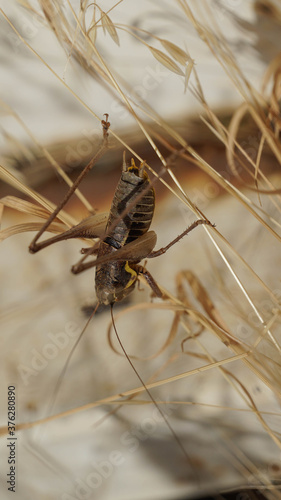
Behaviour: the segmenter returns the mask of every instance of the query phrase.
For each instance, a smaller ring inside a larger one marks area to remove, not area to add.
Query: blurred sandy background
[[[127,350],[144,380],[163,380],[187,372],[186,376],[163,384],[152,390],[191,459],[189,464],[144,392],[118,407],[118,395],[140,386],[126,360],[111,350],[106,336],[111,317],[106,309],[94,318],[71,360],[53,410],[54,414],[107,398],[108,403],[17,432],[17,498],[68,499],[159,499],[190,498],[206,495],[222,499],[233,490],[236,498],[262,498],[279,498],[280,468],[280,322],[279,318],[280,282],[280,196],[256,193],[255,168],[259,162],[258,187],[268,191],[278,189],[280,155],[278,101],[278,78],[281,16],[279,3],[235,0],[202,2],[103,2],[95,12],[90,2],[0,2],[1,42],[1,197],[14,196],[36,203],[29,188],[57,205],[68,188],[50,160],[50,156],[73,181],[94,153],[101,136],[100,119],[108,112],[111,124],[110,149],[80,186],[90,205],[101,212],[108,210],[120,174],[123,150],[128,146],[159,173],[162,160],[187,143],[199,156],[177,157],[173,170],[179,186],[166,173],[164,179],[175,193],[159,182],[155,185],[157,200],[152,229],[158,233],[157,249],[181,233],[197,217],[184,202],[180,188],[217,228],[218,233],[198,228],[164,255],[146,264],[156,281],[171,294],[170,302],[153,301],[151,306],[150,292],[143,284],[115,311],[118,330]],[[7,488],[6,406],[7,386],[15,384],[17,397],[17,423],[32,422],[45,417],[56,384],[68,354],[95,303],[94,270],[73,277],[69,269],[78,260],[83,241],[66,241],[31,256],[27,251],[33,232],[12,235],[0,244],[1,281],[1,498],[11,498]],[[264,125],[264,129],[248,112],[238,125],[237,140],[253,164],[235,146],[238,176],[229,163],[221,127],[215,128],[214,114],[228,130],[235,112],[243,102],[252,106]],[[1,229],[40,219],[4,206]],[[166,342],[174,320],[176,299],[182,301],[188,314],[181,314],[175,336],[161,355],[154,356]],[[65,211],[77,221],[88,215],[88,208],[74,196]],[[183,65],[167,53],[161,39],[177,45],[188,57]],[[157,59],[147,45],[166,53],[181,72]],[[188,270],[184,296],[178,294],[179,273]],[[261,88],[268,68],[273,68],[266,89]],[[81,25],[96,48],[101,60],[81,32]],[[110,21],[99,21],[105,11]],[[198,96],[198,77],[203,94]],[[152,140],[150,144],[140,124]],[[275,100],[271,99],[275,81]],[[189,8],[194,18],[186,16]]]

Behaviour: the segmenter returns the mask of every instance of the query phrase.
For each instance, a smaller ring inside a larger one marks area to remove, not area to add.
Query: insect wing
[[[72,228],[68,232],[70,233],[69,238],[77,238],[81,237],[88,238],[99,238],[103,236],[106,230],[106,226],[108,218],[108,213],[102,213],[98,214],[92,215],[84,219],[78,224]]]
[[[110,254],[100,258],[96,260],[93,266],[101,265],[107,262],[125,260],[131,262],[138,262],[147,257],[156,245],[157,237],[155,231],[149,231],[135,240],[127,244],[123,247]]]
[[[132,262],[136,261],[137,262],[147,257],[156,245],[157,237],[156,233],[153,231],[149,231],[132,242],[129,243],[122,248],[126,254],[126,260]]]

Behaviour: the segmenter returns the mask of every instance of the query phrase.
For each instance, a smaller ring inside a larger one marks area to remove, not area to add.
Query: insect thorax
[[[137,274],[127,261],[112,261],[96,267],[96,273],[95,284],[98,301],[106,305],[122,300],[126,296],[133,290],[137,279]],[[107,255],[116,251],[113,247],[104,242],[101,242],[100,247],[99,256]]]

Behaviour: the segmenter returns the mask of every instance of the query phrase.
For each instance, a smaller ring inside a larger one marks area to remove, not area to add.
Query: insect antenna
[[[194,471],[194,468],[191,463],[191,460],[189,456],[179,438],[169,422],[165,414],[160,407],[138,372],[135,367],[125,349],[118,333],[114,319],[113,312],[113,305],[115,304],[110,304],[111,316],[113,328],[118,342],[128,362],[135,373],[141,384],[143,386],[149,397],[157,409],[170,431],[175,440],[183,453],[185,458]]]
[[[76,348],[87,328],[90,322],[96,313],[99,307],[100,303],[98,302],[94,310],[88,319],[72,348],[67,358],[62,370],[56,383],[56,385],[48,407],[47,415],[50,415],[54,407],[55,402],[57,398],[58,393],[61,387],[62,382],[68,366],[72,357],[73,354]]]

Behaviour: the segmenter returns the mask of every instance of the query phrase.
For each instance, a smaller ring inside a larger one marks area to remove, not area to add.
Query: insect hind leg
[[[30,253],[35,253],[48,246],[56,242],[57,242],[57,237],[52,237],[47,239],[42,242],[37,242],[40,237],[47,229],[71,197],[79,185],[82,180],[93,166],[104,153],[108,148],[108,130],[110,126],[110,122],[108,120],[108,113],[105,114],[106,120],[101,121],[102,128],[103,134],[103,139],[101,144],[97,152],[80,174],[74,182],[66,194],[61,202],[56,208],[33,239],[29,246]]]

